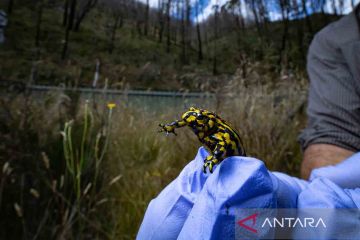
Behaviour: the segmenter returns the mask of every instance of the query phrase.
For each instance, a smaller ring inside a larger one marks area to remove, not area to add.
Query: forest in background
[[[0,46],[0,57],[2,61],[0,68],[0,81],[5,82],[21,82],[25,84],[32,84],[100,87],[106,85],[111,88],[122,89],[190,90],[197,91],[214,91],[239,69],[244,73],[249,64],[259,62],[264,67],[264,71],[276,74],[288,75],[296,71],[304,72],[307,49],[315,33],[330,22],[339,18],[344,12],[345,0],[318,0],[314,1],[300,0],[242,0],[232,0],[222,5],[214,5],[212,14],[205,19],[202,15],[203,5],[202,1],[178,0],[159,0],[157,8],[150,8],[148,0],[144,3],[133,0],[23,0],[1,0],[0,6],[8,15],[8,25],[5,30],[6,42]],[[270,19],[274,12],[279,16],[277,20]],[[356,2],[352,0],[351,4],[353,8]],[[94,77],[96,71],[100,77]]]

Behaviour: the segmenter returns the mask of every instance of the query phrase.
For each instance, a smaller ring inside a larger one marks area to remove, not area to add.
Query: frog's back
[[[230,139],[231,143],[235,143],[230,145],[231,149],[228,149],[230,150],[228,151],[233,153],[230,155],[241,156],[246,156],[246,155],[243,143],[239,135],[235,129],[223,119],[220,116],[213,112],[208,111],[210,115],[213,115],[216,120],[218,127],[219,131],[223,134],[227,133],[230,135]]]

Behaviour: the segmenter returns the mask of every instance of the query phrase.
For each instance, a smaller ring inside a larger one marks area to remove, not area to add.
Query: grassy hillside
[[[99,86],[103,85],[106,78],[110,87],[117,88],[150,89],[173,90],[177,89],[204,90],[213,91],[225,81],[240,67],[244,65],[244,55],[247,61],[259,61],[267,67],[268,71],[275,72],[279,70],[279,51],[283,28],[282,22],[269,23],[263,34],[263,38],[259,37],[257,31],[251,27],[239,36],[235,30],[222,31],[218,40],[210,36],[204,44],[204,59],[199,65],[197,59],[197,47],[194,35],[189,52],[189,65],[183,65],[180,60],[181,52],[180,42],[172,43],[170,54],[166,52],[165,39],[161,44],[153,33],[146,36],[137,34],[132,18],[126,18],[122,27],[117,30],[114,51],[110,55],[109,50],[111,36],[110,29],[113,23],[112,15],[104,8],[96,8],[87,16],[78,32],[70,32],[70,40],[68,54],[66,59],[61,59],[65,29],[62,25],[62,7],[46,5],[43,12],[40,36],[40,48],[35,47],[36,25],[36,7],[25,3],[17,6],[9,17],[9,24],[6,30],[6,43],[0,46],[0,76],[1,80],[28,82],[31,78],[37,84],[90,86],[94,78],[95,66],[98,58],[101,63]],[[303,71],[307,47],[313,35],[299,36],[305,29],[304,20],[291,21],[289,28],[289,40],[285,51],[288,56],[281,64],[287,69]],[[321,28],[331,19],[337,19],[328,15],[326,21],[322,15],[315,15],[311,17],[314,32]],[[218,75],[213,77],[213,55],[217,55]],[[212,22],[204,24],[210,26]]]
[[[110,85],[114,87],[126,87],[146,89],[150,88],[163,89],[177,89],[187,85],[181,83],[186,73],[193,72],[207,76],[207,70],[200,66],[178,66],[179,47],[174,46],[168,55],[165,50],[165,46],[152,37],[140,37],[132,30],[131,23],[126,22],[122,28],[118,30],[114,53],[110,54],[108,50],[110,38],[109,29],[105,29],[109,21],[105,12],[98,9],[92,12],[86,19],[79,32],[71,32],[68,57],[64,60],[61,59],[62,44],[65,29],[61,26],[62,16],[61,11],[48,8],[44,11],[40,46],[39,50],[35,48],[35,30],[34,10],[25,6],[16,9],[10,17],[8,26],[6,30],[6,43],[0,46],[0,58],[4,60],[0,65],[0,75],[3,80],[28,82],[34,65],[36,84],[58,84],[62,83],[74,85],[91,85],[95,70],[96,58],[101,60],[101,80],[100,84],[104,84],[104,79],[108,79]],[[189,87],[194,88],[190,83]]]

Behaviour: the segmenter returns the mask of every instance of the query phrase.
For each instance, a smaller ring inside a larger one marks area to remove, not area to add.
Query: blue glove
[[[323,167],[313,170],[310,177],[310,181],[316,178],[322,177],[330,180],[342,188],[360,188],[360,153],[356,153],[344,161],[337,164]]]
[[[262,161],[253,158],[243,157],[231,157],[225,160],[221,164],[216,166],[213,174],[203,174],[202,169],[204,160],[208,154],[204,148],[200,148],[195,159],[186,166],[178,177],[161,192],[158,197],[150,202],[136,239],[188,239],[201,237],[211,239],[233,239],[235,235],[235,221],[239,217],[237,211],[242,208],[295,208],[297,204],[297,196],[308,183],[281,173],[272,173],[267,170]],[[272,231],[264,232],[264,236],[270,237]]]
[[[300,227],[295,229],[294,234],[294,239],[360,239],[360,231],[359,227],[360,223],[360,211],[358,210],[360,207],[360,188],[356,189],[343,189],[326,178],[319,178],[313,180],[304,191],[301,192],[298,199],[298,217],[303,219],[307,217],[312,217],[317,221],[321,218],[326,226],[326,228],[322,227],[312,228],[304,228]]]

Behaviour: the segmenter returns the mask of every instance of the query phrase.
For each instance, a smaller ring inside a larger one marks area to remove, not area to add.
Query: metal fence
[[[159,91],[126,90],[101,89],[89,88],[73,88],[33,85],[27,88],[34,97],[39,98],[43,97],[47,94],[53,92],[63,92],[69,95],[76,95],[82,99],[93,99],[98,102],[107,102],[111,101],[116,103],[143,109],[149,111],[163,111],[170,108],[182,110],[191,106],[200,106],[206,108],[214,106],[216,102],[216,96],[210,93],[190,92]]]
[[[195,106],[210,109],[216,109],[219,100],[222,96],[206,92],[205,93],[197,92],[156,91],[128,90],[101,89],[99,88],[75,88],[56,86],[33,85],[27,86],[20,82],[0,81],[0,90],[2,89],[1,95],[7,92],[26,92],[34,98],[42,100],[50,94],[57,93],[63,93],[71,98],[78,98],[83,101],[87,99],[96,101],[98,103],[114,102],[118,104],[134,107],[150,112],[164,112],[170,109],[180,112],[191,106]],[[291,93],[283,92],[278,92],[270,95],[261,95],[261,93],[252,97],[271,103],[275,106],[290,98]],[[303,106],[306,102],[306,91],[297,92],[298,103],[295,105]],[[223,96],[228,98],[232,96]],[[297,106],[293,107],[297,110]]]

